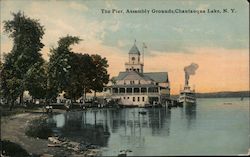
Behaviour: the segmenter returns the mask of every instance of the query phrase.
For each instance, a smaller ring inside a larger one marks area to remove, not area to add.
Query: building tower
[[[141,56],[140,58],[140,52],[136,45],[136,40],[134,44],[132,47],[129,52],[129,62],[125,63],[126,72],[127,71],[135,71],[141,73],[143,73],[143,66],[144,66],[142,62],[140,60]]]

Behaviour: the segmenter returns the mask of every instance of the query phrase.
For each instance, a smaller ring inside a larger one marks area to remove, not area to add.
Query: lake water
[[[152,108],[148,109],[140,108],[114,109],[91,109],[81,112],[70,112],[54,116],[50,121],[54,124],[54,131],[78,142],[85,141],[102,146],[102,155],[117,156],[120,150],[128,149],[133,151],[127,155],[139,156],[156,155],[154,156],[162,155],[231,155],[246,154],[248,150],[250,137],[249,128],[249,98],[245,98],[242,102],[239,98],[219,98],[213,99],[197,99],[197,105],[192,107],[174,108],[170,110],[163,108]],[[145,115],[139,113],[139,111],[146,111]]]

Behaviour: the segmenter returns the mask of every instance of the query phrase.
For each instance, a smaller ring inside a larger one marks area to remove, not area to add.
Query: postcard
[[[2,156],[178,156],[201,155],[250,155],[249,114],[249,2],[245,0],[215,0],[211,1],[199,0],[157,0],[153,1],[143,0],[101,0],[49,0],[45,1],[35,0],[9,0],[0,2],[1,40],[0,76],[1,130]]]

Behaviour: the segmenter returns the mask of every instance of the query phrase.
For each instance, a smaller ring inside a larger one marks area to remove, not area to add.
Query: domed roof
[[[131,49],[130,48],[129,54],[136,54],[140,55],[140,52],[135,43]]]

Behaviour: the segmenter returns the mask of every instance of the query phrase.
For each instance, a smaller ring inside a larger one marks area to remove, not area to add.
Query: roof
[[[127,76],[130,74],[130,75],[134,75],[134,73],[135,73],[141,76],[143,79],[148,80],[152,80],[156,82],[162,83],[163,82],[169,82],[168,77],[168,73],[166,72],[151,72],[145,73],[141,74],[143,73],[139,73],[133,71],[129,72],[120,72],[118,76],[114,78],[117,80],[122,80]]]
[[[119,75],[116,77],[114,78],[117,80],[121,80],[127,76],[128,72],[119,72]]]
[[[168,73],[166,72],[151,72],[147,73],[143,73],[143,75],[148,77],[152,79],[157,82],[169,82],[168,77]]]
[[[140,52],[135,43],[131,49],[130,48],[129,54],[136,54],[140,55]]]

